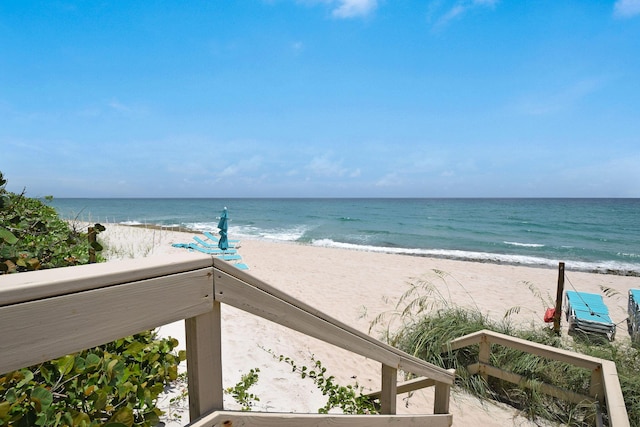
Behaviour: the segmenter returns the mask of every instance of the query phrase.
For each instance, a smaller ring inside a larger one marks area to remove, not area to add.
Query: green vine
[[[256,384],[259,378],[258,374],[260,371],[258,367],[250,370],[248,374],[242,375],[241,380],[235,386],[226,388],[225,393],[231,394],[235,401],[239,403],[242,411],[250,411],[255,404],[253,403],[261,400],[255,395],[248,392],[249,388]]]
[[[378,410],[372,400],[363,393],[363,387],[359,386],[357,382],[353,385],[349,385],[343,386],[335,382],[335,377],[327,374],[327,369],[323,366],[321,361],[316,359],[314,355],[309,356],[313,366],[312,368],[302,365],[298,365],[292,358],[282,355],[277,356],[271,350],[267,350],[274,358],[291,366],[292,372],[299,374],[302,379],[309,378],[327,399],[325,406],[318,409],[319,413],[327,414],[331,410],[335,408],[339,409],[345,414],[377,414]]]

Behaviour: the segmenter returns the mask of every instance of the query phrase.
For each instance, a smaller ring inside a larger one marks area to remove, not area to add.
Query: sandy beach
[[[239,252],[250,274],[362,331],[367,332],[374,317],[381,313],[392,313],[398,300],[411,284],[421,279],[435,284],[445,300],[462,306],[474,307],[496,319],[501,319],[508,310],[519,306],[518,312],[512,316],[515,322],[542,324],[544,311],[555,298],[558,275],[557,269],[538,268],[377,253],[255,240],[242,240]],[[251,369],[260,368],[259,382],[249,390],[260,398],[253,410],[276,412],[316,412],[324,403],[323,396],[309,380],[302,380],[285,364],[276,360],[271,353],[291,357],[300,365],[311,366],[310,356],[316,357],[341,384],[358,384],[367,391],[380,389],[380,368],[379,364],[224,305],[222,312],[223,379],[225,388],[234,385]],[[109,224],[99,238],[108,248],[103,254],[110,260],[184,252],[186,249],[171,247],[172,243],[190,243],[196,233],[131,227]],[[565,289],[602,293],[601,286],[615,290],[618,294],[605,300],[613,320],[619,324],[616,340],[628,340],[625,321],[628,288],[640,288],[640,278],[575,272],[571,272],[571,264],[567,263]],[[481,402],[455,390],[452,394],[451,410],[454,416],[454,425],[515,426],[541,425],[529,421],[510,408]],[[404,394],[398,397],[398,413],[431,413],[433,399],[432,390],[416,392],[408,401]],[[177,389],[162,402],[163,408],[183,418],[165,421],[167,426],[179,426],[189,422],[185,402],[171,406],[169,400],[181,392]],[[176,337],[184,348],[184,330],[183,321],[160,327],[160,335]],[[238,404],[226,394],[224,406],[228,409],[239,409]],[[538,289],[543,298],[534,295],[530,288]],[[373,330],[372,335],[378,339],[379,331]]]

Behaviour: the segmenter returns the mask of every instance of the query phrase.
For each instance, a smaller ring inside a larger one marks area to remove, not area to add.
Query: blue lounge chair
[[[565,291],[566,317],[569,324],[569,331],[579,330],[587,333],[600,334],[604,334],[611,341],[615,338],[616,326],[610,318],[608,308],[604,303],[601,295],[590,293],[571,291]]]
[[[199,245],[208,249],[216,249],[222,252],[222,250],[218,248],[217,244],[214,244],[206,241],[197,236],[192,237]],[[236,254],[238,250],[234,249],[228,249],[223,251],[226,253],[231,254]]]
[[[211,233],[211,232],[206,231],[202,233],[205,237],[213,242],[217,245],[219,238]],[[229,239],[228,242],[229,248],[234,248],[238,246],[239,240],[235,239]]]
[[[220,255],[224,254],[233,255],[237,254],[237,250],[233,249],[223,251],[216,246],[212,245],[208,247],[204,247],[199,245],[195,243],[176,243],[171,246],[190,249],[197,250],[201,252],[214,255],[218,254]]]
[[[240,260],[243,258],[239,255],[235,254],[226,253],[226,251],[222,251],[219,249],[205,248],[200,246],[196,244],[193,244],[188,246],[189,249],[193,249],[203,253],[212,255],[222,259],[226,261],[236,260]]]
[[[627,322],[628,332],[633,342],[640,342],[640,289],[629,289],[628,306],[628,313]]]

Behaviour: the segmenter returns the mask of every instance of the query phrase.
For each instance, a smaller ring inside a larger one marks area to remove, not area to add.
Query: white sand
[[[366,333],[374,316],[384,312],[392,312],[398,299],[408,288],[408,283],[421,278],[438,285],[446,300],[465,306],[476,307],[498,320],[513,306],[521,309],[512,317],[518,322],[542,324],[543,311],[555,301],[558,274],[556,269],[533,268],[386,254],[250,240],[243,240],[239,252],[252,275],[313,306],[335,318]],[[314,354],[341,385],[359,383],[368,391],[380,388],[380,364],[350,353],[235,309],[222,305],[224,387],[234,386],[251,368],[260,368],[258,384],[249,390],[260,398],[254,410],[277,412],[316,412],[324,403],[323,396],[308,379],[302,380],[285,364],[274,359],[266,350],[293,358],[300,365],[311,366],[310,355]],[[174,248],[170,244],[191,242],[195,234],[112,225],[108,225],[107,230],[98,237],[111,248],[106,253],[109,259],[128,258],[182,252],[186,249]],[[572,272],[569,262],[566,266],[566,289],[601,293],[601,286],[617,290],[620,295],[606,299],[612,319],[619,324],[616,340],[628,339],[626,331],[626,295],[629,288],[640,288],[640,278]],[[509,408],[481,402],[455,390],[452,394],[451,410],[456,426],[480,425],[487,426],[536,426]],[[398,413],[428,413],[432,412],[433,390],[416,392],[407,402],[405,394],[398,397]],[[184,327],[182,321],[159,328],[161,335],[177,337],[184,349]],[[184,402],[170,411],[182,415],[182,421],[167,421],[167,426],[178,426],[188,423],[188,413]],[[240,409],[230,396],[225,395],[226,409]],[[529,291],[529,286],[538,289],[546,303]],[[435,274],[434,269],[448,274],[444,282]],[[169,398],[181,390],[177,390],[162,403],[167,410]]]

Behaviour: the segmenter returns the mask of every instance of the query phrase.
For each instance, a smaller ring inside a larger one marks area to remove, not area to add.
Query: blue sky
[[[27,191],[28,196],[81,197],[640,197],[640,0],[597,1],[441,0],[333,0],[43,1],[0,1],[0,167],[12,192]]]

